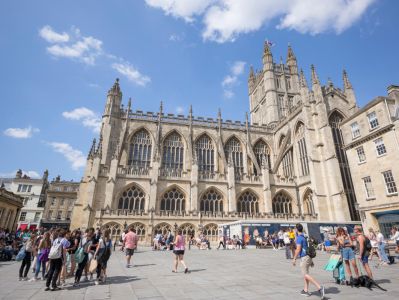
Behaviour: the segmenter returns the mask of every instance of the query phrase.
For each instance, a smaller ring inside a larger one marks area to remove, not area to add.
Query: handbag
[[[23,246],[18,253],[15,259],[17,261],[22,261],[25,257],[26,255],[25,246]]]
[[[97,260],[94,258],[93,258],[90,263],[89,270],[90,273],[94,273],[96,271],[98,264]]]
[[[50,259],[48,257],[50,250],[48,248],[44,248],[39,255],[38,259],[39,259],[40,262],[46,262]]]

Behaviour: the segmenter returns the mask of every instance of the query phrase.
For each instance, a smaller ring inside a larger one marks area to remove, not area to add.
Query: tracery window
[[[164,193],[162,197],[161,202],[160,210],[163,211],[174,211],[183,212],[185,209],[185,195],[176,188],[174,188]]]
[[[142,168],[147,169],[150,167],[152,146],[151,139],[149,133],[144,129],[142,129],[135,133],[130,142],[129,155],[128,164],[136,168],[140,169]]]
[[[299,123],[301,124],[298,126],[296,134],[298,147],[299,151],[299,157],[301,169],[302,176],[310,175],[309,174],[309,165],[307,151],[305,139],[305,127],[303,123]]]
[[[111,239],[115,241],[115,240],[119,240],[120,236],[121,236],[121,232],[122,226],[120,224],[114,223],[108,223],[104,225],[104,228],[109,229],[111,234]]]
[[[154,228],[154,234],[161,233],[163,235],[167,234],[169,230],[172,230],[172,226],[170,224],[166,223],[159,223],[161,224],[157,224]]]
[[[182,141],[182,137],[177,133],[173,132],[164,140],[163,145],[163,155],[162,166],[164,169],[175,170],[182,170],[183,168],[184,150],[184,146]]]
[[[285,178],[291,178],[294,176],[293,161],[293,153],[291,148],[283,157],[282,162],[283,174]]]
[[[258,199],[256,195],[250,191],[247,191],[243,193],[239,196],[237,208],[238,212],[248,213],[252,214],[255,213],[259,213],[259,204]]]
[[[226,158],[228,161],[232,160],[231,163],[233,163],[235,175],[238,176],[242,175],[244,172],[243,154],[240,142],[239,141],[236,137],[231,137],[227,142],[225,146],[225,154]]]
[[[304,197],[303,202],[303,206],[304,214],[314,215],[315,213],[314,205],[313,200],[313,192],[310,190],[308,190]]]
[[[273,213],[278,214],[292,214],[292,202],[291,198],[286,195],[285,193],[280,192],[273,197],[272,205]]]
[[[211,140],[208,136],[204,134],[197,140],[195,146],[196,154],[198,162],[198,167],[199,171],[206,171],[213,172],[214,170],[214,148],[213,144]]]
[[[218,212],[223,212],[223,200],[222,196],[214,189],[212,188],[202,195],[200,203],[200,211],[203,212],[213,212],[211,213]]]
[[[205,225],[203,228],[203,233],[205,234],[209,241],[213,241],[214,242],[218,241],[218,228],[217,224],[212,223]]]
[[[267,145],[264,141],[261,140],[257,142],[254,147],[254,152],[258,165],[261,166],[265,163],[269,170],[270,168],[271,170],[270,153],[269,149]],[[254,168],[254,169],[256,173],[256,168]]]
[[[192,224],[186,223],[179,226],[179,230],[182,230],[182,233],[184,237],[185,237],[187,241],[189,240],[191,235],[195,235],[195,226]]]
[[[128,210],[133,211],[138,211],[136,212],[144,211],[145,201],[145,194],[143,190],[136,186],[132,186],[123,192],[119,198],[118,205],[118,209]]]
[[[133,227],[136,231],[136,233],[140,240],[145,240],[145,233],[146,235],[145,225],[143,223],[137,222],[132,224],[128,227]]]

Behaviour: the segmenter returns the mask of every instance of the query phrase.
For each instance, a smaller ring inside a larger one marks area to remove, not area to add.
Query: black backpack
[[[108,261],[111,255],[111,244],[110,246],[111,239],[110,241],[109,239],[108,244],[107,243],[106,245],[104,241],[105,246],[105,249],[99,260],[100,260],[102,264],[103,263]]]
[[[311,258],[315,258],[316,256],[316,251],[315,244],[316,242],[314,238],[311,237],[307,239],[308,245],[306,252],[306,255],[310,257]]]
[[[370,253],[372,248],[371,242],[369,238],[365,236],[364,235],[365,240],[364,245],[364,251],[362,256],[369,256]]]

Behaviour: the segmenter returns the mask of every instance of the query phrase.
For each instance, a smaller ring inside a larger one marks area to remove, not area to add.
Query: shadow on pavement
[[[135,263],[134,268],[138,267],[153,266],[157,264],[146,264],[136,265]]]
[[[336,287],[327,287],[329,288],[325,288],[325,293],[328,294],[336,294],[340,293],[340,290]]]
[[[107,279],[106,283],[102,283],[99,285],[118,284],[122,284],[138,280],[141,280],[135,276],[113,276],[111,277],[107,277]],[[83,288],[85,288],[89,286],[93,286],[94,285],[94,281],[84,281],[86,282],[81,282],[78,287],[69,286],[62,289],[66,290],[73,290]]]
[[[387,279],[378,279],[380,280],[376,280],[374,281],[378,284],[391,283],[391,280]]]
[[[191,273],[195,272],[199,272],[207,270],[208,269],[189,269],[189,271],[187,272]]]

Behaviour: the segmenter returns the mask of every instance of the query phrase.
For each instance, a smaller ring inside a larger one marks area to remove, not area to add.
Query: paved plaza
[[[173,254],[169,252],[154,252],[149,249],[141,249],[134,257],[134,267],[126,269],[123,254],[118,251],[113,254],[109,263],[108,275],[109,279],[106,284],[95,286],[94,281],[81,284],[80,288],[72,288],[72,279],[68,279],[68,284],[63,290],[54,292],[44,292],[44,281],[32,282],[19,282],[17,274],[20,262],[0,262],[0,299],[68,299],[72,300],[87,299],[234,299],[286,299],[301,298],[299,293],[303,286],[299,266],[294,267],[284,257],[284,251],[278,251],[259,249],[216,251],[196,250],[188,251],[185,260],[191,270],[190,274],[184,274],[182,267],[179,273],[175,274],[171,272]],[[377,289],[371,291],[364,288],[352,288],[335,284],[332,278],[332,273],[321,270],[329,256],[319,252],[315,262],[315,267],[311,271],[320,282],[325,285],[328,299],[396,299],[399,294],[399,264],[378,268],[374,267],[375,261],[371,263],[375,277],[388,292],[384,292]],[[308,299],[319,299],[317,295],[313,295]]]

